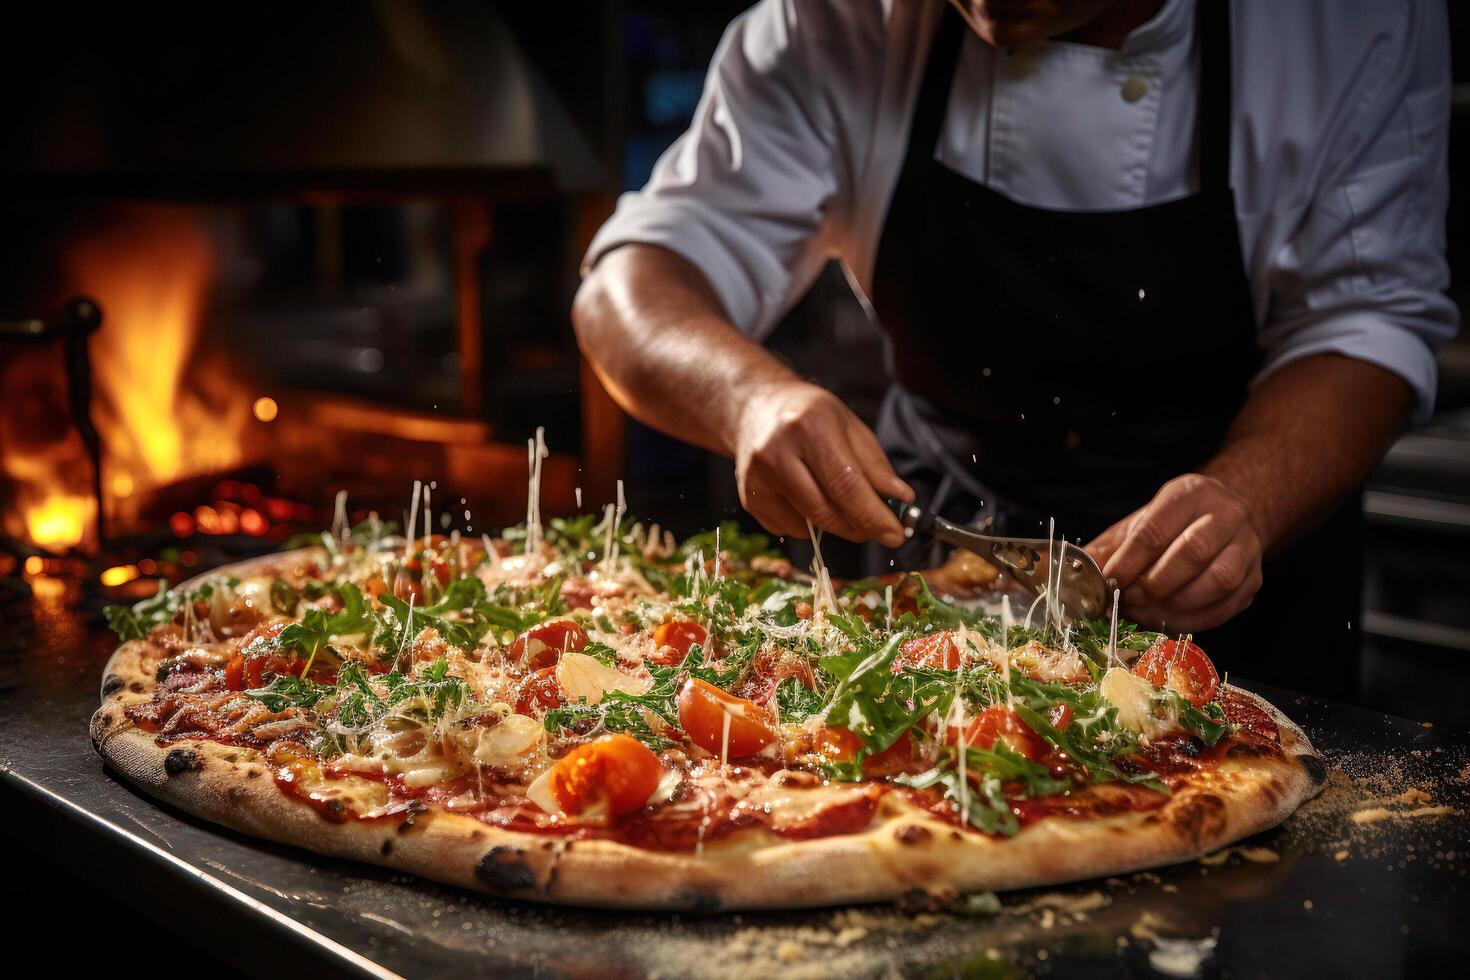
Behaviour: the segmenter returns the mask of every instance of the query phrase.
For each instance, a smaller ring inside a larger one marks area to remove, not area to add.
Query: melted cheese
[[[1161,698],[1161,692],[1147,680],[1121,667],[1113,667],[1106,672],[1100,685],[1100,694],[1117,709],[1119,723],[1146,738],[1157,738],[1178,728],[1178,716],[1171,699]]]

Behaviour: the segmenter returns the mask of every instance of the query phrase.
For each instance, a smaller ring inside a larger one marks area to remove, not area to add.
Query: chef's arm
[[[653,245],[627,244],[604,255],[581,286],[573,307],[573,321],[581,348],[614,400],[630,415],[651,427],[735,459],[742,503],[771,533],[807,537],[806,522],[853,540],[878,539],[893,547],[902,542],[901,527],[879,497],[886,495],[912,499],[912,491],[896,476],[871,431],[834,394],[807,382],[731,325],[714,290],[696,267],[675,252]]]
[[[1261,583],[1261,559],[1282,550],[1313,528],[1363,482],[1407,420],[1414,399],[1411,387],[1396,374],[1365,361],[1330,353],[1303,357],[1282,367],[1257,384],[1229,431],[1221,450],[1196,473],[1186,474],[1167,483],[1145,507],[1123,519],[1087,547],[1124,592],[1124,608],[1137,620],[1171,632],[1195,632],[1221,624],[1249,605]]]
[[[1412,389],[1400,376],[1372,363],[1336,354],[1319,354],[1287,364],[1258,385],[1230,429],[1223,449],[1201,470],[1241,495],[1247,501],[1267,558],[1290,545],[1330,515],[1348,494],[1361,485],[1404,427],[1415,399]]]

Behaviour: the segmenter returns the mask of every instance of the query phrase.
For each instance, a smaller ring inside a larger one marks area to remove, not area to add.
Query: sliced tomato
[[[860,737],[848,729],[828,726],[818,731],[811,741],[811,751],[837,762],[849,762],[856,759],[864,744]],[[905,731],[895,742],[886,749],[867,757],[863,761],[863,774],[869,777],[881,777],[905,770],[912,759],[912,743],[909,732]]]
[[[686,620],[671,620],[661,624],[653,632],[652,637],[657,652],[648,660],[663,665],[676,665],[682,662],[694,645],[706,646],[708,639],[708,632],[703,626],[695,622]]]
[[[550,790],[557,803],[568,813],[578,814],[604,809],[612,817],[626,816],[643,808],[663,779],[663,770],[652,751],[632,737],[621,734],[608,734],[573,749],[553,766],[550,779]]]
[[[510,660],[522,662],[532,671],[555,665],[564,651],[580,651],[587,645],[588,639],[582,627],[572,620],[558,619],[537,624],[516,637],[507,651]]]
[[[753,755],[776,739],[778,733],[766,708],[756,702],[733,695],[701,679],[691,677],[681,689],[678,699],[678,714],[681,727],[694,743],[709,752],[719,754],[725,749],[731,759]]]
[[[1207,655],[1191,641],[1161,638],[1133,664],[1132,672],[1148,680],[1156,686],[1169,688],[1179,693],[1197,707],[1204,705],[1215,698],[1220,686],[1219,677],[1213,664]]]
[[[244,690],[244,657],[237,654],[227,662],[224,673],[224,678],[227,689],[234,691]]]
[[[898,672],[905,666],[911,666],[950,670],[954,670],[959,667],[961,660],[959,648],[950,632],[940,632],[925,636],[915,637],[902,644],[899,655],[894,662],[894,673]]]
[[[850,761],[856,758],[863,747],[862,739],[849,729],[826,726],[817,732],[812,740],[811,751],[833,761]]]
[[[548,666],[540,669],[527,676],[521,685],[515,709],[518,714],[531,714],[536,707],[547,710],[559,706],[563,700],[563,694],[555,676],[555,666]]]
[[[963,728],[965,744],[970,747],[992,749],[998,741],[1015,752],[1033,761],[1039,761],[1051,753],[1050,743],[1024,723],[1013,710],[1003,705],[993,705],[967,721]],[[960,727],[949,724],[946,733],[946,741],[953,745],[959,743]]]

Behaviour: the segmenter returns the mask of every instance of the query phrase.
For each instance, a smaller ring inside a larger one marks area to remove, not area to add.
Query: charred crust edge
[[[475,868],[475,877],[491,890],[499,892],[516,892],[535,888],[535,873],[524,857],[524,850],[518,847],[496,846],[487,851],[478,861]]]
[[[1313,785],[1319,787],[1325,784],[1328,770],[1326,764],[1319,756],[1312,754],[1303,754],[1295,757],[1306,773]]]
[[[123,688],[126,684],[124,678],[115,673],[110,673],[104,678],[101,690],[103,697],[111,696]]]
[[[192,771],[196,772],[202,770],[204,766],[203,758],[196,752],[188,749],[177,748],[170,751],[165,757],[163,764],[164,771],[170,776],[177,776],[183,773]]]

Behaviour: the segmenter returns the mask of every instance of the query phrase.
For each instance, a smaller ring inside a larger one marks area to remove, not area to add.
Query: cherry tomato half
[[[864,746],[862,740],[857,734],[846,728],[825,726],[812,738],[811,751],[833,761],[849,761],[855,758]]]
[[[981,748],[993,748],[997,742],[1002,742],[1011,750],[1033,761],[1041,760],[1050,753],[1050,744],[1022,721],[1013,710],[1003,705],[993,705],[967,721],[964,727],[964,741],[967,746]],[[952,744],[958,744],[960,731],[957,726],[949,725],[946,734],[946,741]]]
[[[583,628],[572,620],[558,619],[537,624],[516,637],[507,651],[510,659],[524,662],[529,669],[536,670],[555,665],[564,651],[581,651],[589,641]]]
[[[1181,694],[1198,708],[1214,699],[1219,689],[1219,677],[1213,664],[1205,653],[1191,641],[1161,638],[1133,664],[1132,672],[1159,687],[1167,687]]]
[[[681,727],[694,743],[709,752],[718,754],[727,746],[728,757],[737,758],[753,755],[776,739],[777,732],[767,710],[755,702],[735,696],[701,679],[691,677],[681,689],[678,699],[678,714]],[[728,718],[728,739],[725,733]]]
[[[886,749],[866,757],[863,761],[863,774],[868,777],[882,777],[904,771],[912,760],[913,750],[909,732],[905,730],[895,742]],[[863,746],[861,738],[846,728],[825,727],[813,737],[811,750],[833,761],[846,762],[855,759]]]
[[[648,659],[652,662],[664,665],[677,665],[683,661],[692,647],[697,644],[705,647],[708,639],[708,634],[705,628],[696,622],[685,620],[670,620],[660,625],[653,631],[652,638],[656,648],[656,653]]]
[[[557,803],[568,813],[578,814],[604,807],[611,818],[624,816],[643,809],[663,778],[663,770],[652,751],[632,737],[621,734],[608,734],[573,749],[553,766],[550,781],[550,790]]]

